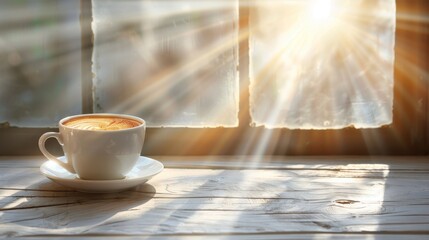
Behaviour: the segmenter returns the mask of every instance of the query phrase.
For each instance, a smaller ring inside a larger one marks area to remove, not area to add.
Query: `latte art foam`
[[[125,118],[111,117],[80,117],[82,118],[77,118],[66,121],[63,125],[72,128],[84,130],[97,130],[106,131],[115,130],[119,130],[136,127],[142,124],[135,120]]]

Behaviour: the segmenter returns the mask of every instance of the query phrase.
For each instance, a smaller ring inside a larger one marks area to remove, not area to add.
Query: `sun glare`
[[[311,6],[310,13],[310,17],[313,22],[320,23],[324,23],[328,22],[332,19],[333,11],[333,7],[332,0],[315,0],[315,3]]]

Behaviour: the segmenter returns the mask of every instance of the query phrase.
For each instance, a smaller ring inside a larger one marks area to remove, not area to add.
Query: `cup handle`
[[[45,144],[46,140],[50,138],[55,138],[62,147],[64,145],[60,136],[60,133],[56,132],[46,132],[48,133],[44,133],[39,139],[39,143],[38,141],[39,148],[45,157],[57,163],[65,169],[72,173],[76,173],[70,161],[64,162],[60,160],[60,159],[53,155],[46,149]]]

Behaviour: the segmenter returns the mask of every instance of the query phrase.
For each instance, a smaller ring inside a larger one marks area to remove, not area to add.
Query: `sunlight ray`
[[[224,51],[229,49],[236,44],[233,40],[232,42],[218,43],[213,44],[213,45],[199,51],[196,55],[197,56],[193,61],[188,61],[181,66],[177,67],[173,66],[167,71],[163,71],[156,81],[149,81],[154,84],[146,85],[146,82],[142,84],[141,90],[135,93],[135,95],[131,96],[125,101],[121,102],[120,105],[115,106],[110,110],[114,112],[123,111],[133,113],[138,113],[146,106],[151,106],[165,96],[165,95],[160,94],[160,90],[166,83],[171,81],[171,79],[176,78],[172,86],[177,85],[181,85],[188,75],[193,73],[195,69],[199,69],[203,66],[210,62],[218,56]],[[176,98],[174,99],[167,99],[165,103],[174,102]],[[182,76],[182,80],[177,81],[177,76]],[[140,101],[144,96],[148,99],[144,101]],[[199,84],[197,80],[193,85]],[[188,90],[192,86],[187,86]],[[187,92],[182,92],[183,96]],[[162,111],[162,108],[157,110]]]

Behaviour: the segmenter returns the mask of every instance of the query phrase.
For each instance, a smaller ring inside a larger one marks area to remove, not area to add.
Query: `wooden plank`
[[[95,235],[85,236],[53,236],[56,239],[65,240],[106,239],[124,239],[126,240],[135,239],[170,240],[216,240],[220,239],[225,240],[306,240],[310,239],[315,240],[342,240],[346,239],[351,240],[405,240],[403,239],[412,240],[416,240],[427,239],[425,235],[413,234],[338,234],[316,233],[295,233],[291,234],[246,234],[224,235],[220,234],[212,235],[200,235],[196,234],[190,235],[176,235],[172,236],[164,235],[152,235],[148,236],[146,235],[124,236],[99,236]],[[41,240],[50,239],[51,236],[40,236],[36,237],[25,237],[26,240]]]
[[[194,169],[166,169],[148,183],[157,187],[155,192],[166,197],[176,197],[184,194],[188,197],[252,197],[256,194],[258,198],[282,198],[299,197],[305,193],[307,198],[313,195],[312,199],[316,199],[327,191],[337,191],[337,197],[352,195],[357,193],[372,198],[387,186],[390,191],[395,193],[395,199],[406,199],[408,193],[418,193],[420,197],[429,197],[426,188],[429,184],[428,174],[424,172],[395,172],[391,173],[387,171],[366,173],[361,171],[301,170],[220,170]],[[36,168],[0,168],[0,196],[9,196],[10,191],[26,190],[26,192],[48,192],[53,191],[68,192],[69,190],[51,182],[43,177]],[[143,185],[134,190],[145,193],[153,191]]]
[[[162,234],[166,235],[183,234],[235,234],[305,232],[355,232],[359,233],[368,232],[398,232],[423,233],[428,234],[429,225],[427,216],[400,217],[396,216],[385,217],[381,215],[377,217],[368,217],[359,215],[354,219],[350,216],[338,216],[313,213],[281,214],[264,213],[248,211],[225,211],[183,210],[179,208],[174,210],[162,209],[158,207],[146,208],[137,207],[141,202],[127,200],[126,204],[120,202],[107,204],[102,204],[95,202],[91,204],[58,206],[54,208],[41,208],[28,210],[10,211],[2,212],[2,223],[0,227],[1,236],[13,235],[18,236],[47,235],[76,235],[80,234],[103,235],[143,235]],[[165,205],[177,204],[173,202]]]

